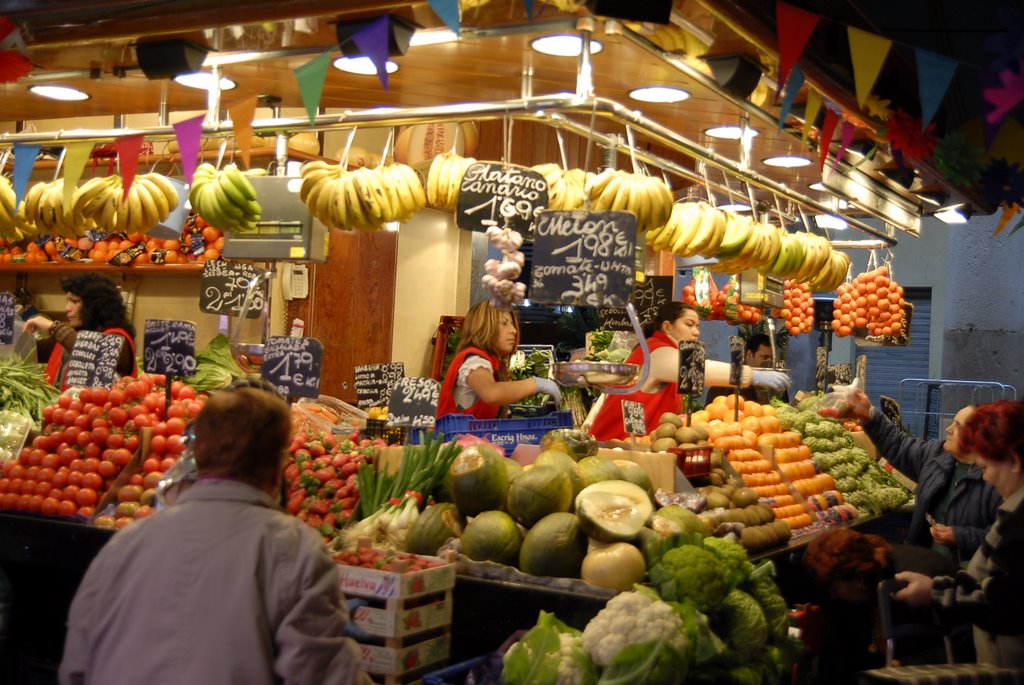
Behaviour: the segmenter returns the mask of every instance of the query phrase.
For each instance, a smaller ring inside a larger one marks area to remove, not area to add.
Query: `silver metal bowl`
[[[627,363],[595,362],[578,361],[576,362],[559,362],[554,365],[554,372],[555,380],[562,385],[569,386],[609,386],[630,385],[634,383],[639,374],[641,369],[640,365]]]
[[[252,374],[260,372],[263,361],[265,345],[261,343],[247,343],[231,342],[231,352],[233,357],[244,372]]]

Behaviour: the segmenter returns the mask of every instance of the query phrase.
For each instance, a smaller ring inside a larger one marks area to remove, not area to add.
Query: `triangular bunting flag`
[[[802,145],[806,147],[810,131],[813,126],[819,114],[822,103],[820,94],[812,88],[808,92],[808,97],[805,106],[804,124],[802,130]]]
[[[293,70],[300,89],[300,94],[310,120],[310,124],[313,125],[319,108],[323,87],[330,62],[330,52],[324,52],[309,62]]]
[[[823,171],[825,161],[829,152],[832,139],[840,118],[839,114],[834,110],[830,108],[826,108],[825,116],[819,137],[819,169]]]
[[[443,23],[457,35],[459,35],[461,29],[460,25],[459,6],[458,0],[429,0],[429,4],[437,16],[441,19]]]
[[[778,39],[779,63],[779,83],[788,83],[788,74],[803,52],[809,39],[820,20],[820,16],[777,0],[776,5],[776,15]]]
[[[384,15],[353,35],[352,39],[361,53],[369,58],[376,68],[377,74],[385,90],[388,90],[388,76],[386,66],[388,55],[389,22],[388,16]]]
[[[250,156],[252,133],[252,124],[259,97],[253,96],[233,105],[228,108],[228,113],[231,120],[235,138],[235,144],[238,149],[246,169],[250,169]]]
[[[131,185],[135,177],[142,145],[144,141],[144,133],[121,137],[115,141],[123,187],[123,201],[127,200]]]
[[[13,153],[15,157],[13,176],[13,185],[15,193],[15,208],[17,208],[24,195],[25,189],[35,163],[36,158],[41,148],[39,144],[14,143],[13,148]]]
[[[63,164],[63,176],[64,180],[63,191],[63,206],[70,208],[74,192],[94,146],[92,142],[83,141],[65,143],[65,152]]]
[[[890,40],[851,26],[847,28],[858,105],[863,106],[877,79],[892,44]]]
[[[915,50],[917,67],[919,93],[922,116],[921,126],[923,131],[932,120],[944,96],[955,73],[958,64],[957,60],[918,48]]]
[[[779,115],[779,129],[783,128],[785,120],[788,115],[795,97],[799,91],[805,79],[802,69],[798,63],[794,65],[786,82]]]
[[[204,116],[201,115],[173,124],[181,158],[181,162],[183,177],[186,184],[191,184],[197,164],[198,155],[200,151]]]
[[[832,170],[836,169],[843,158],[846,150],[852,141],[856,130],[855,126],[851,121],[843,120],[843,124],[840,136],[840,144],[839,149],[832,166]]]
[[[533,17],[533,4],[532,0],[524,0],[523,4],[525,8],[528,19],[532,21]]]

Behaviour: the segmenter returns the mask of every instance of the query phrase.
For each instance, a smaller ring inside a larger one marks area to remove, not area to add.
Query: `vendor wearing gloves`
[[[906,434],[874,408],[866,394],[859,390],[850,397],[851,410],[879,452],[897,469],[916,482],[915,505],[908,532],[907,543],[931,548],[937,552],[951,556],[958,564],[969,561],[982,542],[986,533],[996,519],[996,513],[1001,501],[999,493],[982,478],[982,471],[975,463],[974,456],[960,445],[960,431],[976,409],[972,406],[963,407],[946,430],[946,438],[927,441]]]
[[[512,309],[496,308],[487,300],[474,304],[465,317],[456,354],[445,375],[438,402],[437,418],[453,413],[468,414],[480,419],[498,418],[504,407],[536,393],[548,394],[557,405],[562,396],[556,382],[546,378],[534,377],[516,381],[508,380],[508,360],[519,345],[520,333],[518,320]]]
[[[682,406],[682,397],[677,390],[679,367],[679,341],[694,341],[699,339],[700,323],[697,311],[689,305],[679,302],[668,302],[660,308],[657,318],[649,325],[653,330],[648,333],[647,342],[650,352],[650,366],[647,379],[641,389],[628,394],[609,394],[605,396],[588,431],[599,441],[626,438],[621,403],[625,400],[640,402],[644,405],[648,432],[655,429],[662,414],[666,412],[680,413]],[[788,388],[790,380],[785,373],[743,366],[741,384],[743,388],[752,385],[766,388],[779,394]],[[730,369],[729,363],[707,360],[705,364],[705,385],[728,386]],[[643,353],[639,345],[627,358],[626,363],[643,364]]]

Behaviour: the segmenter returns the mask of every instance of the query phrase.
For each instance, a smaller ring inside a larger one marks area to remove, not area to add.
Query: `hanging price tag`
[[[890,397],[884,395],[879,397],[879,401],[882,413],[887,419],[895,425],[902,427],[901,408],[898,401]]]
[[[294,396],[315,398],[319,396],[320,376],[323,354],[323,345],[318,339],[308,337],[272,336],[267,339],[264,349],[264,358],[261,367],[261,376],[276,386],[281,394],[288,397]]]
[[[678,392],[683,395],[694,396],[701,394],[704,389],[705,366],[706,356],[704,344],[700,341],[681,341],[679,345],[679,371]]]
[[[389,405],[389,413],[388,426],[398,426],[412,428],[430,428],[434,427],[440,388],[438,381],[430,378],[400,378],[392,389]]]
[[[647,427],[644,406],[641,402],[623,400],[622,406],[624,425],[627,434],[634,435],[646,435],[647,431]]]
[[[77,387],[109,387],[115,379],[117,363],[125,339],[118,334],[105,334],[94,331],[78,331],[69,361],[65,381],[68,386]]]
[[[14,334],[15,301],[13,294],[9,292],[0,292],[0,345],[13,344]]]
[[[252,265],[221,260],[209,260],[204,264],[200,293],[200,310],[206,313],[239,316],[242,312],[249,283],[262,271]],[[246,318],[257,318],[262,316],[266,294],[267,285],[265,281],[254,293],[248,308],[245,313]]]
[[[149,373],[165,374],[169,376],[181,376],[190,377],[195,375],[196,367],[195,349],[196,327],[195,322],[175,320],[146,320],[144,331],[144,370]]]
[[[548,206],[548,183],[540,173],[527,167],[495,162],[476,162],[468,167],[461,181],[457,199],[455,218],[459,228],[477,231],[485,231],[488,225],[507,226],[525,235],[533,229],[537,214]]]
[[[742,375],[745,347],[745,343],[742,337],[738,336],[729,336],[728,340],[730,359],[730,366],[729,385],[736,386],[740,386],[742,382]]]
[[[851,385],[853,378],[852,364],[848,363],[841,363],[829,366],[830,386],[839,385]]]

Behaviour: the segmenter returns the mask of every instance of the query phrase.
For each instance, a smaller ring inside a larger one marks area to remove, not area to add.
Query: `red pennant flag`
[[[131,185],[135,177],[141,150],[144,139],[144,134],[136,134],[120,138],[115,141],[123,186],[123,200],[127,200]]]
[[[822,172],[824,164],[830,149],[830,144],[840,119],[839,114],[834,110],[830,108],[826,108],[825,116],[819,137],[819,167]]]
[[[790,70],[802,54],[810,37],[820,20],[820,16],[777,0],[776,5],[776,12],[779,58],[779,84],[785,84]]]

